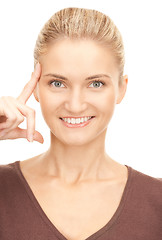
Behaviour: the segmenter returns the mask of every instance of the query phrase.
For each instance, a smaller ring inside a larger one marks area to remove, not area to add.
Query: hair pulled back
[[[36,41],[34,52],[34,68],[42,55],[47,53],[49,46],[57,41],[61,40],[65,38],[76,39],[91,39],[104,46],[108,47],[112,52],[116,60],[117,65],[119,70],[119,84],[121,83],[123,74],[125,61],[124,52],[124,47],[122,37],[118,29],[110,17],[96,10],[87,9],[81,8],[65,8],[55,13],[45,24],[41,30]]]

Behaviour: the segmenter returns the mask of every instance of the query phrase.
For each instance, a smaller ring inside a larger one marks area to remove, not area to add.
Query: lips
[[[64,119],[67,118],[72,118],[76,119],[79,118],[83,118],[87,117],[87,116],[79,117],[72,117],[66,116],[68,117],[63,117]],[[96,116],[88,116],[89,117],[94,118]],[[62,119],[61,116],[60,119]]]
[[[66,122],[62,119],[60,117],[60,119],[65,126],[69,128],[81,128],[86,126],[91,122],[94,117],[93,115],[91,118],[86,121],[82,123],[73,124],[71,123]]]
[[[95,117],[96,116],[93,116],[88,119],[86,120],[88,121]],[[65,122],[66,121],[62,118],[60,118],[61,120]],[[72,124],[71,122],[70,124]],[[80,122],[79,124],[81,124]],[[83,121],[83,123],[84,123],[84,122]]]

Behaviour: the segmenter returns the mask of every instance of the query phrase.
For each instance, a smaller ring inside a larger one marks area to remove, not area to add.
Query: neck
[[[70,184],[74,184],[85,181],[92,180],[97,180],[101,178],[105,174],[106,175],[108,164],[112,165],[111,164],[113,160],[106,154],[105,149],[105,136],[106,132],[103,132],[99,137],[92,141],[83,145],[79,144],[80,145],[72,145],[66,144],[58,140],[51,132],[51,143],[50,147],[47,152],[43,155],[44,166],[46,174],[57,177],[65,183]]]

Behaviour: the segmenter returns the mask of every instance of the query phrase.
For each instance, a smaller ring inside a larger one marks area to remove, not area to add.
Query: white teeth
[[[75,121],[77,124],[81,122],[79,119],[75,119],[77,120]]]
[[[75,124],[75,119],[72,118],[72,120],[70,122],[73,124]]]
[[[90,119],[92,117],[84,117],[82,118],[76,118],[78,119],[72,118],[62,118],[64,121],[72,124],[77,124],[82,123]]]
[[[69,118],[65,118],[65,121],[69,123],[70,123],[70,119]],[[63,120],[64,120],[64,119],[63,118]]]

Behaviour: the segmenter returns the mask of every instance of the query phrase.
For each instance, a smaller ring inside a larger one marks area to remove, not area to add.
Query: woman
[[[43,144],[43,136],[35,130],[34,110],[26,106],[26,102],[33,93],[41,108],[43,116],[50,130],[51,136],[51,144],[47,151],[24,161],[17,161],[0,167],[0,235],[2,240],[15,239],[49,240],[58,239],[81,240],[85,239],[114,240],[161,239],[162,235],[162,181],[137,171],[129,166],[120,164],[111,158],[105,151],[105,136],[116,105],[122,101],[126,91],[128,80],[127,75],[123,76],[124,66],[124,49],[121,34],[111,19],[102,13],[95,10],[76,8],[65,8],[54,14],[43,27],[38,37],[34,51],[34,64],[35,70],[32,74],[31,79],[26,85],[18,98],[8,97],[1,97],[0,102],[0,140],[7,139],[26,138],[30,141],[36,140]],[[27,130],[17,127],[24,119],[24,115],[27,119]]]

